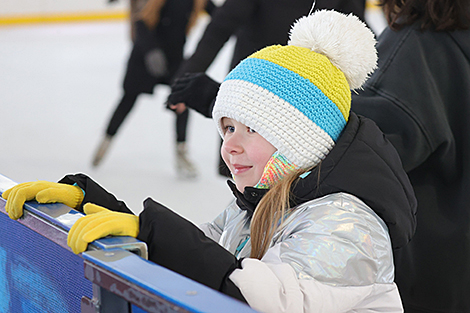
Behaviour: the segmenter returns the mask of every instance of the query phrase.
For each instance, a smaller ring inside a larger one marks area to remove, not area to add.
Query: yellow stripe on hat
[[[347,122],[351,104],[351,93],[346,79],[343,73],[331,63],[327,57],[304,47],[274,45],[265,48],[254,53],[248,57],[266,60],[288,69],[309,80],[323,92],[330,100],[336,104]]]

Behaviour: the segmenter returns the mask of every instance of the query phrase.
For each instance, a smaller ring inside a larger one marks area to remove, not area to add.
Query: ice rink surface
[[[188,143],[191,157],[200,172],[196,180],[178,180],[175,169],[175,148],[174,113],[165,109],[164,104],[170,88],[163,86],[157,86],[153,95],[141,95],[114,139],[107,155],[100,166],[95,169],[90,163],[114,109],[120,99],[122,82],[131,46],[128,21],[22,25],[0,27],[0,173],[17,182],[41,180],[56,181],[69,173],[86,173],[124,202],[137,214],[142,210],[142,202],[149,196],[197,224],[211,220],[225,208],[233,198],[224,178],[217,174],[219,146],[219,136],[212,121],[195,113],[191,114],[188,129]],[[232,39],[226,45],[208,71],[209,75],[220,81],[226,75],[233,45]],[[208,20],[203,18],[191,34],[185,52],[190,55]],[[376,11],[367,14],[368,22],[377,33],[385,26],[382,16]]]

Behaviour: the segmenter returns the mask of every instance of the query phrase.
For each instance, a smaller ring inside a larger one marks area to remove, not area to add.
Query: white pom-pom
[[[375,47],[376,41],[373,32],[358,18],[352,14],[346,15],[336,11],[326,10],[322,10],[307,16],[302,17],[293,24],[290,34],[289,45],[305,47],[326,56],[336,67],[344,73],[351,89],[359,89],[377,67],[377,53]]]

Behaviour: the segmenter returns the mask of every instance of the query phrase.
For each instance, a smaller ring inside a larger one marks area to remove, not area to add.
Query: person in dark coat
[[[398,288],[394,282],[393,251],[401,248],[409,242],[415,230],[416,199],[397,152],[372,120],[357,115],[350,111],[351,91],[360,88],[376,65],[375,35],[357,17],[322,9],[295,22],[288,45],[272,45],[258,51],[246,58],[229,73],[220,87],[213,110],[213,119],[224,142],[221,154],[233,174],[234,182],[228,182],[235,198],[215,220],[198,227],[161,204],[149,198],[144,201],[144,210],[137,217],[120,201],[85,174],[69,174],[58,183],[40,181],[16,185],[2,195],[7,201],[5,208],[11,218],[18,219],[23,213],[22,208],[25,200],[66,202],[71,206],[86,213],[75,222],[68,234],[68,244],[74,253],[84,252],[90,242],[107,235],[133,236],[147,243],[149,260],[244,302],[260,312],[403,312]]]
[[[179,1],[169,0],[149,0],[144,6],[134,27],[135,37],[132,50],[127,64],[127,68],[123,84],[124,93],[109,122],[103,139],[93,159],[93,165],[98,166],[101,162],[120,126],[134,106],[140,94],[153,94],[154,87],[158,84],[169,85],[171,80],[183,59],[183,50],[186,40],[186,35],[203,9],[211,13],[215,6],[211,1],[203,0],[183,0]],[[186,140],[186,130],[188,119],[188,114],[177,114],[176,122],[177,169],[182,176],[194,177],[197,173],[195,168],[188,158],[185,144]]]
[[[470,312],[470,124],[468,120],[470,113],[470,2],[466,0],[445,1],[381,0],[390,26],[378,37],[378,69],[366,83],[363,91],[353,94],[352,110],[375,121],[397,150],[414,189],[418,201],[417,228],[416,235],[408,245],[395,252],[396,280],[407,313],[422,312]]]
[[[205,72],[224,45],[232,36],[237,37],[230,65],[230,69],[234,68],[241,60],[256,51],[266,46],[276,44],[287,44],[289,28],[295,20],[309,13],[314,2],[313,0],[226,0],[217,10],[212,17],[211,21],[207,26],[194,52],[190,58],[182,63],[175,77],[177,79],[188,73]],[[363,21],[365,12],[366,0],[316,0],[314,10],[331,9],[347,14],[352,13]],[[170,95],[168,99],[169,104],[183,103],[190,100],[192,95],[179,93],[178,95]],[[231,176],[222,159],[219,160],[219,173],[224,176]],[[184,106],[180,105],[177,110],[181,112],[185,112]]]

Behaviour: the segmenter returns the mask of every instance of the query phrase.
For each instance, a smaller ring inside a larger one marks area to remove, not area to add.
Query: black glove
[[[185,103],[186,106],[192,108],[206,117],[211,118],[212,116],[212,110],[213,104],[220,86],[220,84],[212,79],[204,73],[187,73],[175,80],[171,87],[171,92],[167,101],[167,106],[179,103]]]

